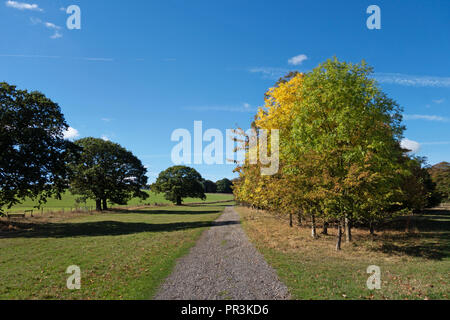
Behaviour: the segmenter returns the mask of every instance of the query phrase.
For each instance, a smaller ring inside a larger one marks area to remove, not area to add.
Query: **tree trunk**
[[[182,204],[182,198],[179,196],[177,196],[176,200],[176,204],[177,206],[181,206]]]
[[[302,212],[299,210],[297,214],[298,225],[301,226],[303,222],[302,219]]]
[[[351,226],[351,222],[346,214],[345,219],[345,234],[346,242],[348,243],[352,241]]]
[[[290,224],[290,227],[293,227],[293,214],[291,213],[289,215],[290,219],[290,223],[289,221]]]
[[[411,229],[410,224],[411,226],[411,215],[408,215],[406,222],[406,226],[405,231],[407,233],[409,233]]]
[[[371,221],[369,226],[370,234],[372,237],[374,234],[374,227],[372,222]]]
[[[322,234],[327,235],[328,235],[328,226],[329,226],[328,222],[325,221],[323,225],[323,229]]]
[[[340,251],[341,250],[342,234],[342,222],[343,221],[339,220],[338,225],[337,240],[336,247],[336,251]]]
[[[317,238],[316,227],[315,215],[313,214],[311,214],[311,236],[315,239]]]
[[[101,199],[96,199],[96,211],[102,211],[101,203]]]
[[[102,198],[103,208],[104,211],[108,210],[107,201],[107,200],[105,197],[103,200]]]

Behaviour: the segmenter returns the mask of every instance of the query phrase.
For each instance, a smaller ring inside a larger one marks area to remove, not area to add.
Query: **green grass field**
[[[68,190],[60,200],[53,198],[48,199],[47,203],[43,204],[41,209],[36,209],[37,202],[29,199],[27,199],[23,202],[11,208],[12,209],[3,208],[4,211],[12,213],[19,213],[28,210],[34,210],[34,213],[45,212],[54,211],[52,212],[65,211],[69,211],[75,208],[83,208],[87,207],[91,208],[95,208],[95,201],[89,200],[85,203],[77,204],[76,201],[77,196],[72,195]],[[138,206],[160,204],[170,204],[170,202],[164,198],[164,194],[156,194],[148,191],[150,197],[145,200],[142,200],[138,198],[132,198],[126,206]],[[228,194],[207,194],[206,202],[211,202],[227,200],[233,198],[233,196]],[[197,198],[185,198],[184,203],[202,202]],[[113,205],[110,207],[124,207],[117,205]]]
[[[243,227],[253,243],[277,272],[280,278],[288,287],[294,299],[449,299],[450,285],[450,211],[433,211],[421,216],[416,216],[414,220],[414,232],[408,234],[404,232],[405,221],[399,220],[399,224],[384,231],[379,231],[374,239],[370,237],[367,230],[353,230],[354,241],[349,244],[344,244],[341,253],[334,250],[336,233],[335,229],[329,229],[330,236],[323,235],[317,240],[311,239],[309,226],[289,228],[287,221],[276,218],[272,215],[240,207],[238,209],[243,221]],[[381,290],[368,290],[366,283],[368,278],[367,269],[371,264],[381,267]]]
[[[225,204],[194,205],[158,207],[127,211],[121,211],[98,214],[76,214],[45,221],[38,219],[13,222],[22,231],[14,232],[0,232],[0,299],[148,299],[152,297],[163,280],[169,275],[175,264],[176,259],[186,254],[202,233],[223,211]],[[78,265],[81,270],[81,290],[69,290],[66,286],[67,278],[71,275],[64,273],[69,265]],[[209,196],[209,201],[223,199],[224,195]]]

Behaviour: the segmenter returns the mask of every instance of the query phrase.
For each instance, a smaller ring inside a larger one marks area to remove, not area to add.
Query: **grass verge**
[[[76,203],[77,196],[73,195],[68,191],[63,194],[61,199],[52,198],[48,199],[47,203],[43,204],[41,209],[36,209],[37,201],[26,199],[21,203],[14,206],[11,209],[3,208],[4,211],[11,213],[23,212],[26,210],[34,210],[34,214],[37,215],[41,212],[45,213],[49,212],[70,211],[71,209],[88,207],[89,208],[95,209],[95,201],[89,199],[84,203]],[[150,196],[145,200],[134,198],[129,201],[127,205],[133,207],[158,204],[160,205],[171,204],[171,202],[165,199],[163,194],[156,194],[152,192],[146,191]],[[233,194],[206,194],[207,197],[206,202],[212,202],[228,200],[233,200]],[[185,204],[194,203],[201,201],[197,198],[187,198],[183,200]],[[114,205],[113,207],[119,208],[126,206]]]
[[[175,264],[176,259],[186,254],[206,228],[220,215],[224,208],[224,204],[207,204],[177,207],[173,206],[89,215],[78,215],[74,217],[60,216],[45,222],[38,219],[12,223],[19,231],[0,231],[0,299],[147,299],[152,297],[163,280],[169,275]],[[64,273],[69,265],[78,265],[81,270],[81,290],[69,290],[66,286],[67,278],[71,275]]]
[[[237,211],[241,214],[243,226],[250,239],[277,272],[280,278],[288,287],[294,299],[449,299],[450,241],[450,210],[431,211],[427,214],[415,218],[415,232],[407,234],[400,230],[403,223],[380,232],[372,239],[367,230],[353,230],[353,243],[344,244],[341,252],[334,251],[336,230],[329,229],[329,235],[320,235],[319,239],[313,240],[310,235],[310,230],[307,226],[290,228],[287,221],[263,212],[259,212],[238,206]],[[366,283],[370,275],[366,271],[369,265],[378,265],[381,269],[381,290],[368,290]]]

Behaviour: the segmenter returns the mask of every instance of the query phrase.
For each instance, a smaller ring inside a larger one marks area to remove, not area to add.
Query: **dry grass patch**
[[[448,299],[449,286],[450,254],[450,212],[438,211],[414,218],[414,232],[404,233],[405,220],[399,219],[396,223],[386,226],[386,230],[378,232],[373,238],[366,229],[353,229],[353,243],[344,243],[341,252],[335,252],[336,229],[330,227],[327,235],[320,234],[321,229],[317,229],[319,238],[315,240],[311,238],[311,231],[308,225],[290,227],[287,217],[273,215],[266,212],[239,207],[238,211],[241,215],[244,228],[252,241],[277,271],[280,277],[288,286],[294,298],[301,299]],[[368,290],[366,282],[369,276],[366,272],[368,265],[378,265],[382,272],[382,289],[374,291]]]

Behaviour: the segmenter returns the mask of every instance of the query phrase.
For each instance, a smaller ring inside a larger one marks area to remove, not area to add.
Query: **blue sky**
[[[248,128],[257,107],[262,105],[264,92],[281,76],[291,70],[308,71],[335,54],[341,60],[356,62],[364,59],[375,68],[375,75],[384,91],[405,109],[406,143],[419,155],[428,157],[430,165],[450,159],[450,1],[426,0],[380,1],[351,0],[343,1],[251,1],[241,0],[215,1],[160,1],[138,0],[121,1],[87,0],[80,1],[52,0],[0,0],[0,80],[31,90],[40,90],[60,105],[69,124],[79,136],[103,137],[119,143],[137,155],[148,168],[151,182],[161,170],[172,165],[170,154],[176,143],[170,140],[171,134],[177,127],[193,131],[194,120],[202,120],[204,129],[215,128],[222,130],[239,126]],[[205,178],[215,180],[234,177],[232,164],[224,165],[193,165]],[[369,30],[366,26],[367,6],[377,4],[381,10],[381,30]],[[64,9],[71,5],[78,5],[81,10],[81,30],[70,30],[65,26],[68,15]],[[304,57],[293,61],[292,57]]]

